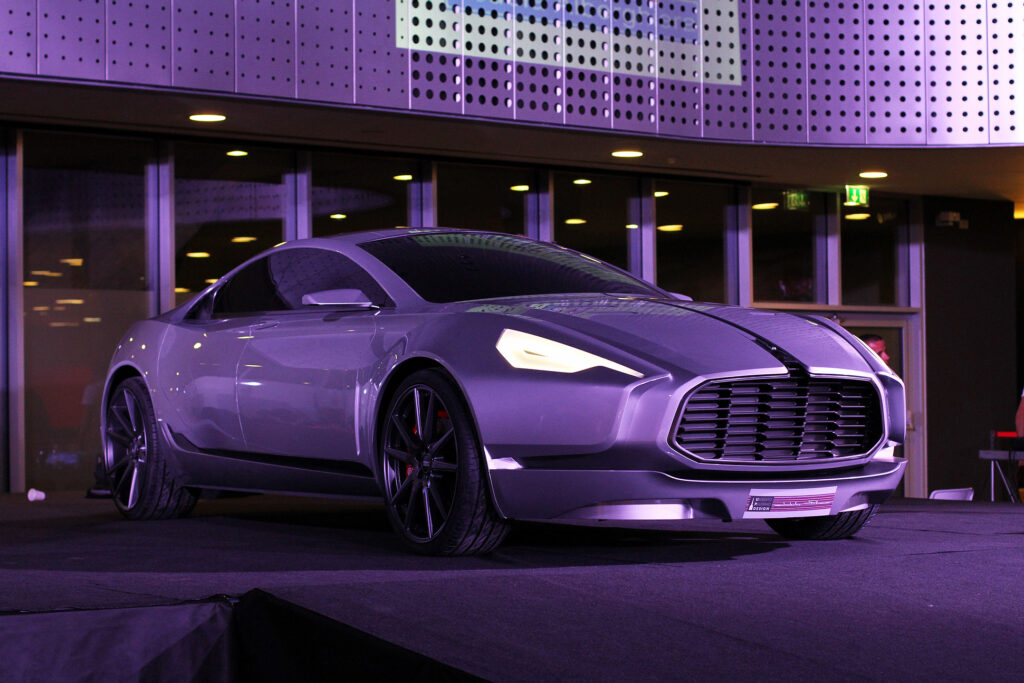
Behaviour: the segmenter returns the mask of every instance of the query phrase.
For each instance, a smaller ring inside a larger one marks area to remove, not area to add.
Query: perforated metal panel
[[[1024,56],[1024,0],[1006,0],[1002,2],[992,2],[988,8],[988,88],[989,138],[993,143],[1012,143],[1024,141],[1024,65],[1021,61]]]
[[[172,84],[178,87],[234,92],[235,88],[235,13],[233,0],[174,0],[173,12],[172,57]]]
[[[611,125],[611,15],[610,0],[570,1],[564,5],[565,67],[565,122],[572,125],[607,127]]]
[[[866,81],[866,143],[871,144],[922,144],[926,143],[925,112],[923,4],[914,0],[868,0],[865,7]]]
[[[22,0],[0,0],[0,72],[31,74],[36,73],[36,3],[27,3]]]
[[[107,67],[109,80],[168,86],[171,82],[171,0],[156,0],[148,2],[137,0],[107,0],[106,15]]]
[[[700,94],[701,66],[700,22],[700,0],[661,1],[657,10],[657,61],[658,75],[657,90],[658,104],[657,111],[659,132],[670,135],[701,136]]]
[[[354,57],[352,47],[353,0],[299,0],[297,8],[297,60],[297,90],[299,98],[341,103],[348,103],[354,101]]]
[[[731,140],[750,140],[754,135],[752,123],[752,95],[751,0],[701,0],[703,66],[702,129],[704,137]]]
[[[803,142],[807,140],[807,101],[806,0],[753,0],[753,20],[754,32],[753,43],[754,105],[755,137],[783,142]]]
[[[658,132],[656,9],[655,0],[612,0],[611,50],[612,54],[612,128],[648,132]]]
[[[509,118],[513,117],[513,73],[512,0],[480,0],[472,3],[467,2],[464,7],[463,52],[464,56],[463,83],[463,112],[470,115]]]
[[[807,0],[808,120],[808,140],[813,143],[861,144],[865,141],[864,112],[864,12],[861,0]]]
[[[237,92],[283,97],[296,97],[295,0],[236,0],[237,16]]]
[[[355,99],[358,104],[409,108],[408,82],[409,52],[408,7],[404,0],[384,3],[379,0],[354,0],[355,52]]]
[[[410,101],[413,109],[445,113],[461,114],[463,105],[463,19],[461,2],[436,2],[425,0],[408,0],[412,11],[409,16],[410,66]]]
[[[513,6],[513,30],[515,67],[513,83],[514,93],[513,101],[515,118],[519,120],[559,124],[564,122],[564,32],[564,15],[561,3],[556,0],[515,0]]]
[[[38,0],[38,69],[40,74],[73,78],[103,80],[106,76],[105,51],[105,9],[103,0]]]
[[[987,100],[987,63],[985,9],[981,1],[969,1],[965,3],[953,2],[929,2],[925,4],[925,50],[927,101],[926,131],[928,144],[950,144],[983,143],[988,141]]]

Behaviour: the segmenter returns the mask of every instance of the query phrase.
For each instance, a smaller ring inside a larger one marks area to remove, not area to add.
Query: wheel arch
[[[121,365],[109,374],[103,397],[101,406],[105,410],[114,391],[124,380],[133,377],[137,377],[145,381],[143,374],[137,367],[128,363]]]

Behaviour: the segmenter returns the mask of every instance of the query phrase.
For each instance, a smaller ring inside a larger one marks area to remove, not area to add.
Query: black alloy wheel
[[[437,555],[481,554],[492,551],[505,537],[509,527],[494,510],[472,421],[459,392],[445,375],[435,370],[424,370],[413,374],[399,386],[382,418],[379,446],[380,473],[390,522],[409,546],[418,552]]]
[[[195,504],[196,498],[192,492],[176,484],[170,474],[167,461],[156,434],[156,421],[146,385],[139,377],[132,377],[119,384],[112,393],[105,412],[104,449],[104,466],[115,504],[123,515],[131,519],[164,519],[182,516],[188,513]]]

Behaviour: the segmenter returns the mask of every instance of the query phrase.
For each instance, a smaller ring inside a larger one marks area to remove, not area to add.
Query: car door
[[[181,322],[172,327],[162,349],[161,370],[168,399],[176,408],[179,419],[170,427],[203,450],[245,451],[245,444],[238,412],[236,383],[239,360],[253,332],[266,318],[265,310],[277,311],[284,307],[269,284],[266,258],[250,263],[218,289],[201,299]]]
[[[380,358],[373,345],[377,330],[375,318],[379,308],[390,303],[383,289],[347,257],[326,249],[292,247],[271,255],[270,267],[273,281],[286,308],[253,328],[238,365],[238,405],[247,450],[256,453],[334,460],[351,460],[360,458],[357,424],[359,420],[361,388]],[[302,305],[303,294],[335,289],[361,289],[375,305],[371,308]]]

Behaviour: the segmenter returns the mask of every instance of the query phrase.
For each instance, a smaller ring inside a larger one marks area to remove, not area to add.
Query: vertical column
[[[150,310],[154,313],[161,313],[175,307],[175,206],[173,142],[159,142],[155,159],[146,168],[147,199],[146,218],[146,251],[148,263],[147,273],[151,299]]]
[[[285,200],[284,241],[307,238],[312,236],[312,201],[311,154],[306,151],[300,151],[296,153],[292,169],[285,174],[284,183]]]
[[[553,176],[549,170],[537,170],[535,183],[527,198],[527,230],[526,235],[531,238],[546,242],[553,242]]]
[[[815,216],[815,256],[814,263],[815,293],[814,298],[816,302],[839,306],[841,297],[840,215],[839,196],[830,192],[826,197],[825,211]]]
[[[6,311],[7,409],[8,441],[7,490],[21,493],[25,488],[24,358],[23,289],[23,213],[22,209],[23,183],[23,151],[20,131],[7,134],[5,141],[6,153],[3,158],[3,182],[5,229]]]
[[[753,301],[751,276],[752,272],[751,190],[750,186],[736,186],[733,202],[725,208],[725,265],[726,293],[727,303],[743,306],[751,306]]]
[[[628,215],[630,225],[638,225],[638,228],[628,228],[629,269],[631,273],[652,283],[656,281],[655,245],[656,241],[656,222],[653,180],[647,176],[640,180],[639,194],[630,199]]]
[[[0,365],[0,434],[9,434],[9,406],[7,398],[9,394],[8,371],[7,363],[8,353],[7,339],[9,311],[8,305],[7,230],[7,208],[8,204],[6,175],[7,165],[7,132],[0,128],[0,256],[0,330],[0,357],[3,361]],[[10,449],[6,439],[0,445],[0,492],[9,491],[7,476],[9,469]]]
[[[408,184],[408,205],[409,209],[408,222],[409,227],[419,227],[428,228],[437,226],[436,197],[436,167],[431,161],[422,161],[419,166],[419,174]]]

